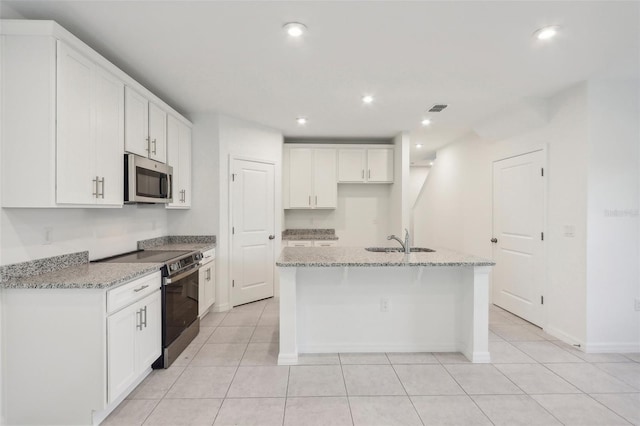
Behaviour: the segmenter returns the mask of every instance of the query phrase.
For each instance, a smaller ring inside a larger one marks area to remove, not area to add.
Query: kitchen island
[[[278,365],[297,365],[299,353],[372,352],[461,352],[473,363],[491,362],[488,347],[488,275],[495,262],[445,249],[407,254],[395,252],[369,252],[364,248],[286,247],[276,263],[280,276],[280,347]]]

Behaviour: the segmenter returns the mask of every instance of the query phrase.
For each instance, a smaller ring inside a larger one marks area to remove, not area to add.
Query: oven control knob
[[[171,263],[169,267],[170,271],[175,271],[179,268],[179,264],[177,263]]]

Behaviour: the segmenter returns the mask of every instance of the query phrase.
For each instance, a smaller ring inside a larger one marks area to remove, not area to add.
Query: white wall
[[[219,229],[216,256],[216,272],[217,276],[216,299],[216,310],[222,311],[230,308],[232,303],[231,296],[230,253],[231,247],[229,211],[229,188],[230,174],[229,165],[231,156],[238,156],[275,162],[275,232],[276,238],[274,242],[276,258],[279,254],[281,245],[282,220],[278,213],[282,211],[282,160],[283,136],[280,131],[226,116],[219,116],[218,122],[219,138],[219,174],[218,178],[219,196]],[[276,275],[275,286],[278,293],[277,273]]]
[[[492,161],[537,149],[548,147],[547,181],[548,193],[546,241],[548,278],[545,292],[546,330],[572,343],[584,343],[586,336],[586,162],[587,133],[586,120],[587,93],[585,83],[560,92],[549,101],[549,123],[541,128],[526,132],[494,144],[489,144],[473,136],[439,150],[434,164],[414,209],[416,241],[418,245],[447,247],[485,257],[492,257],[491,237],[492,229],[492,180],[491,173]],[[573,225],[576,230],[575,238],[566,238],[563,233],[565,225]]]
[[[415,167],[411,166],[409,172],[408,196],[409,198],[409,214],[410,226],[409,230],[412,237],[415,241],[414,208],[416,203],[424,185],[430,170],[430,167],[422,166],[417,166]]]
[[[414,236],[416,245],[427,247],[444,247],[485,257],[491,257],[490,239],[491,235],[491,199],[490,194],[491,180],[489,154],[488,147],[475,136],[471,135],[438,151],[437,158],[428,175],[421,192],[413,208]]]
[[[334,228],[339,239],[339,245],[346,247],[387,245],[386,237],[390,233],[391,184],[338,184],[338,203],[336,209],[326,210],[298,210],[294,209],[285,211],[285,229]]]
[[[638,81],[599,81],[589,81],[588,88],[589,137],[588,164],[587,258],[587,350],[627,351],[640,351],[640,340],[639,313],[634,311],[634,298],[639,297],[640,281],[637,264],[638,256],[638,211],[639,205],[638,190],[640,117]]]
[[[410,138],[408,133],[404,132],[397,135],[394,139],[394,182],[391,187],[390,220],[390,232],[403,238],[406,229],[410,228],[410,215],[409,192]]]
[[[136,241],[168,234],[167,215],[164,205],[127,205],[120,209],[2,209],[0,213],[0,226],[2,230],[0,237],[0,264],[9,264],[74,252],[89,250],[91,260],[137,249]],[[46,229],[50,229],[51,243],[45,241]]]
[[[217,235],[219,227],[219,175],[220,171],[218,115],[211,113],[192,114],[193,127],[192,132],[192,207],[188,210],[169,210],[169,234],[176,235]]]

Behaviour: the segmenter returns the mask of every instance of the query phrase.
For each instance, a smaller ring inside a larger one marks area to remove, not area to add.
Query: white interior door
[[[233,159],[232,206],[232,302],[234,306],[274,296],[274,264],[275,200],[274,165],[261,162]]]
[[[542,151],[534,152],[494,162],[493,169],[493,228],[494,258],[496,265],[493,270],[493,300],[495,304],[537,325],[542,325],[543,315],[542,305],[543,301],[544,265],[543,237],[544,225],[544,179],[542,171],[544,164],[544,155]]]

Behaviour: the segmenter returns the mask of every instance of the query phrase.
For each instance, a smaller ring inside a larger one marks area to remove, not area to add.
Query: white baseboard
[[[230,305],[227,303],[223,304],[214,304],[212,308],[211,307],[211,312],[225,312],[229,310],[230,310]]]
[[[585,346],[585,353],[636,353],[640,352],[640,342],[601,342],[597,343],[587,343]]]
[[[585,342],[559,329],[552,326],[546,325],[543,330],[548,334],[559,339],[564,342],[572,346],[579,345],[581,346],[577,347],[575,348],[583,351],[585,346]]]
[[[298,354],[284,354],[280,353],[278,357],[278,365],[297,365],[298,363]]]
[[[152,372],[152,368],[149,367],[137,378],[135,382],[130,385],[118,398],[109,404],[102,410],[98,411],[94,411],[92,417],[93,425],[100,425],[111,413],[114,409],[118,407],[133,390]]]
[[[299,344],[299,353],[368,353],[387,352],[391,353],[414,352],[462,352],[460,346],[453,344],[441,344],[431,345],[427,344],[397,345],[390,344],[374,345],[331,344],[315,345],[309,345]]]

